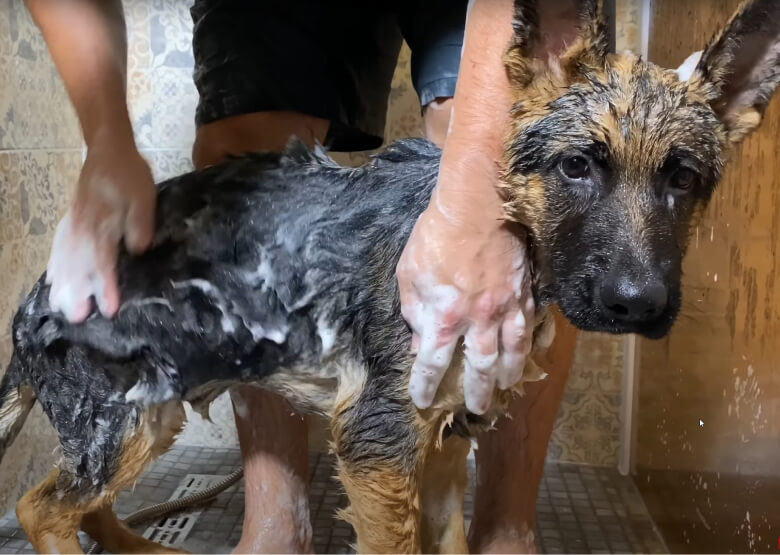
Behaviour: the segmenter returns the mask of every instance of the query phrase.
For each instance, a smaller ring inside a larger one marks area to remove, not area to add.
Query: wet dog
[[[79,552],[79,527],[113,552],[158,552],[166,550],[131,533],[110,510],[116,495],[135,481],[147,465],[169,447],[184,424],[183,401],[205,411],[213,398],[234,385],[249,383],[281,393],[298,409],[330,416],[341,481],[352,503],[344,515],[354,524],[361,552],[465,551],[461,503],[466,481],[467,438],[501,412],[510,392],[497,392],[491,413],[480,417],[466,413],[462,393],[462,357],[457,354],[430,409],[418,411],[408,397],[410,333],[401,316],[394,270],[415,221],[428,202],[436,180],[440,151],[423,139],[395,143],[360,169],[338,167],[323,151],[293,144],[283,155],[257,154],[167,181],[160,186],[155,242],[145,255],[120,257],[118,269],[123,305],[113,320],[96,315],[76,326],[48,307],[48,287],[42,277],[18,312],[13,323],[14,355],[0,388],[0,457],[37,399],[60,436],[61,452],[57,468],[18,503],[18,517],[37,551]],[[528,230],[541,323],[534,332],[535,349],[545,348],[551,338],[545,308],[554,304],[580,329],[661,337],[670,330],[681,304],[681,266],[691,227],[708,203],[732,148],[756,127],[780,80],[780,2],[757,0],[744,4],[705,49],[677,70],[663,69],[629,54],[609,55],[601,5],[594,0],[572,4],[556,15],[546,2],[517,1],[513,39],[505,58],[515,100],[502,168],[501,188],[506,200],[507,226]],[[541,379],[543,372],[529,362],[523,380]]]

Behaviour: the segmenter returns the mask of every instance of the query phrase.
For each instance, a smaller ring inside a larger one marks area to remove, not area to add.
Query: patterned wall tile
[[[148,69],[151,65],[150,15],[150,0],[124,0],[123,5],[127,29],[128,57],[128,74],[136,70]]]
[[[8,120],[13,117],[12,107],[14,94],[11,85],[14,81],[14,65],[13,58],[6,55],[0,54],[0,77],[3,79],[0,83],[0,149],[8,148],[10,141],[10,137],[8,127]]]
[[[151,116],[152,142],[155,149],[174,149],[191,148],[195,134],[195,127],[194,116],[198,98],[193,82],[191,69],[161,67],[150,70],[153,87],[154,100]]]
[[[11,54],[12,50],[11,27],[10,23],[11,15],[11,2],[7,1],[0,4],[0,56],[7,56]]]
[[[25,5],[23,0],[7,0],[9,15],[11,46],[11,54],[18,58],[30,61],[48,61],[49,57],[45,42]]]
[[[616,464],[619,445],[619,424],[622,372],[624,361],[624,338],[604,334],[580,333],[571,372],[550,444],[548,459],[593,464]]]
[[[209,420],[205,420],[188,406],[186,407],[187,425],[177,440],[182,444],[218,448],[233,447],[238,446],[238,439],[232,406],[229,394],[224,393],[213,402],[209,410]]]
[[[38,62],[17,56],[13,58],[12,82],[14,85],[9,92],[10,102],[3,115],[4,134],[2,147],[18,149],[67,148],[81,148],[82,140],[77,119],[64,87],[53,65],[47,61]]]
[[[29,236],[24,239],[23,267],[28,281],[19,295],[20,299],[28,294],[29,290],[35,282],[39,279],[46,269],[51,247],[53,233],[49,233],[45,235],[35,236]]]
[[[65,211],[80,172],[82,159],[80,151],[60,151],[56,152],[33,152],[24,154],[20,168],[20,191],[22,195],[22,215],[27,234],[31,237],[43,236],[47,238],[51,236]]]
[[[149,149],[154,147],[152,123],[154,101],[155,101],[153,82],[149,70],[141,69],[136,69],[128,72],[127,97],[128,105],[137,145],[139,149]]]
[[[76,148],[80,146],[81,138],[77,120],[64,87],[53,65],[44,41],[22,0],[9,0],[2,3],[1,13],[7,14],[9,33],[6,38],[9,44],[8,53],[11,57],[0,61],[0,69],[6,82],[13,85],[4,89],[0,97],[0,148]]]
[[[4,271],[3,285],[0,289],[0,336],[10,335],[12,318],[23,297],[27,292],[25,288],[31,281],[30,277],[25,274],[25,253],[26,245],[23,239],[0,244],[0,267]]]
[[[21,197],[19,186],[19,180],[18,167],[16,163],[16,158],[13,154],[6,152],[0,152],[0,245],[19,239],[24,235],[22,222]]]
[[[190,150],[160,150],[152,152],[152,170],[156,181],[161,181],[167,179],[192,171],[193,167]]]
[[[566,391],[559,418],[553,431],[548,458],[552,460],[572,461],[593,464],[615,464],[617,456],[619,431],[617,416],[620,404],[620,396],[598,395]]]
[[[48,236],[53,232],[65,209],[71,188],[78,177],[81,161],[80,153],[76,151],[61,151],[52,153],[44,151],[7,151],[0,154],[0,240],[0,244],[27,236]]]
[[[192,0],[151,0],[150,32],[152,60],[152,67],[173,67],[191,70],[194,64],[192,50],[192,21],[189,9],[192,4]]]
[[[637,53],[641,51],[640,31],[641,19],[641,0],[616,0],[615,7],[616,20],[618,23],[616,31],[616,49],[618,52],[626,50],[631,50]]]
[[[567,386],[568,390],[581,392],[596,391],[606,394],[619,394],[621,390],[621,371],[624,361],[624,348],[625,338],[606,334],[588,333],[582,333],[579,338],[571,375]]]

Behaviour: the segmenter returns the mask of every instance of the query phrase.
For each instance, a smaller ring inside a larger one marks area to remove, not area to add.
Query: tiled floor
[[[631,479],[620,475],[615,469],[562,464],[547,464],[539,497],[537,538],[544,553],[608,553],[662,553],[667,552]],[[117,504],[119,516],[125,516],[145,506],[167,500],[187,473],[228,475],[241,463],[238,450],[178,447],[159,460],[141,479],[133,492],[123,492]],[[333,478],[333,459],[326,454],[318,453],[311,456],[311,506],[316,551],[320,553],[348,553],[354,537],[350,526],[332,517],[336,509],[345,506],[346,500]],[[195,526],[183,546],[195,552],[220,553],[228,551],[239,540],[243,510],[243,481],[221,494],[199,517]],[[32,553],[31,548],[13,515],[0,519],[0,553]],[[469,491],[466,501],[466,517],[470,519],[472,495]]]

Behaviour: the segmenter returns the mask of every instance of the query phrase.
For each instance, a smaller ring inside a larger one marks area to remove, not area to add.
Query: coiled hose
[[[205,490],[192,495],[146,507],[133,513],[124,519],[124,523],[131,528],[137,525],[163,516],[168,514],[204,504],[209,501],[239,481],[243,476],[243,468],[239,468]],[[95,541],[86,553],[91,554],[103,553],[102,547]]]

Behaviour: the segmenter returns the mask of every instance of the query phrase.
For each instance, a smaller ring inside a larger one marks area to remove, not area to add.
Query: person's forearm
[[[89,148],[98,141],[132,140],[133,136],[126,100],[126,65],[127,55],[126,32],[121,0],[26,0],[27,7],[41,30],[79,118],[86,144]]]
[[[454,104],[453,117],[442,160],[442,178],[439,182],[439,193],[449,194],[448,187],[452,187],[453,197],[458,197],[468,204],[486,198],[485,183],[488,179],[463,180],[455,178],[456,174],[472,174],[476,171],[484,171],[494,186],[497,173],[497,163],[501,156],[512,101],[510,87],[503,61],[504,54],[512,37],[513,0],[474,0],[468,15],[464,46]]]

